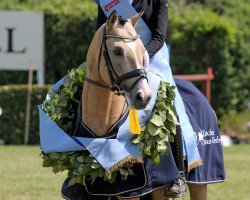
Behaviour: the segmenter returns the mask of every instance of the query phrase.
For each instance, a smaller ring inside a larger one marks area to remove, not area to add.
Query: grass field
[[[66,175],[65,173],[54,175],[49,168],[43,168],[41,165],[42,161],[39,155],[40,151],[38,146],[0,146],[0,156],[1,160],[0,167],[0,200],[58,200],[62,199],[60,195],[60,189],[62,182]],[[224,149],[225,164],[227,173],[227,179],[225,183],[210,185],[208,197],[209,200],[250,200],[250,145],[238,145]],[[185,197],[180,199],[188,200],[188,194]]]

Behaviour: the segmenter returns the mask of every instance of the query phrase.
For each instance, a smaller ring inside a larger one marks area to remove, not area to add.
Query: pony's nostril
[[[146,103],[148,103],[151,99],[152,95],[150,95],[152,94],[148,95],[146,99]]]
[[[143,99],[141,92],[138,92],[136,95],[136,100],[140,101],[144,100]]]

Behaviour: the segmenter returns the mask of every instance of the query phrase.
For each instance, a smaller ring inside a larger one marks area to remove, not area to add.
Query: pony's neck
[[[108,131],[119,119],[123,115],[127,108],[127,105],[124,97],[115,95],[114,93],[107,89],[102,88],[89,83],[85,82],[83,89],[82,100],[83,100],[82,105],[82,111],[83,115],[82,119],[84,124],[94,133],[98,136],[102,136],[106,135]],[[98,61],[98,57],[97,53],[101,46],[102,39],[103,27],[98,30],[93,39],[88,51],[86,63],[87,64],[86,75],[89,78],[96,81],[103,82],[103,81],[99,75],[97,69]]]

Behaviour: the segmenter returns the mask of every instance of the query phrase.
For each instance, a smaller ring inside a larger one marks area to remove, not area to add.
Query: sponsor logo
[[[114,0],[112,1],[105,6],[105,10],[108,11],[114,7],[115,6],[123,0]]]
[[[203,146],[206,145],[219,144],[217,143],[221,144],[221,140],[219,136],[215,134],[215,132],[214,131],[210,129],[211,130],[205,131],[207,130],[201,130],[197,132],[195,132],[195,136],[197,144],[197,145],[199,144]]]

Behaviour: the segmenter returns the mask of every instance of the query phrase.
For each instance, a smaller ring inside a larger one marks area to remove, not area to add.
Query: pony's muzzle
[[[134,95],[136,96],[132,99],[134,99],[133,106],[134,108],[140,110],[138,109],[142,109],[146,108],[146,107],[148,104],[152,96],[152,93],[150,89],[150,91],[146,91],[140,90]]]

